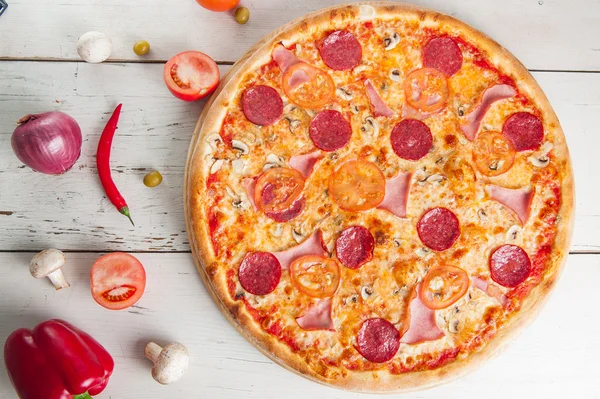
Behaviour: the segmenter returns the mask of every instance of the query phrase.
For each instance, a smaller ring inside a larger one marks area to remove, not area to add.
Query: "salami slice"
[[[372,259],[375,242],[373,237],[369,230],[361,226],[352,226],[343,230],[342,232],[336,241],[336,256],[345,267],[352,269],[357,269]]]
[[[358,333],[357,339],[358,349],[362,356],[371,362],[382,363],[392,359],[399,349],[400,343],[400,332],[388,321],[381,318],[372,318],[365,321],[362,325]]]
[[[502,129],[503,134],[510,139],[514,146],[516,151],[533,150],[539,148],[544,136],[543,126],[541,120],[533,114],[526,112],[519,112],[510,116],[505,122]]]
[[[430,209],[422,215],[417,225],[418,235],[424,245],[431,249],[438,251],[443,251],[451,247],[458,238],[460,234],[460,228],[458,219],[453,212],[445,208],[439,207]]]
[[[280,263],[273,254],[266,252],[249,252],[243,259],[239,267],[238,276],[240,283],[245,290],[254,295],[265,295],[275,290],[280,280],[282,271]]]
[[[461,69],[463,61],[463,55],[457,43],[450,37],[446,36],[432,39],[424,46],[422,55],[423,57],[423,66],[437,69],[443,73],[448,78],[456,73]]]
[[[283,102],[277,91],[272,87],[265,85],[257,85],[245,90],[242,96],[242,107],[246,118],[254,124],[266,126],[274,124],[281,116],[283,112]]]
[[[531,271],[531,262],[529,257],[525,251],[520,247],[515,245],[506,244],[499,247],[493,251],[490,257],[489,262],[491,277],[495,282],[503,286],[512,288],[517,286],[527,279]]]
[[[266,213],[266,216],[280,223],[289,221],[301,214],[304,209],[305,201],[304,197],[301,197],[295,201],[291,206],[291,207],[286,210],[279,212],[272,212]]]
[[[350,140],[352,133],[352,129],[350,123],[344,118],[340,112],[333,110],[325,110],[318,113],[312,120],[309,127],[309,135],[315,146],[324,151],[334,151],[345,146]]]
[[[392,147],[395,153],[401,158],[408,160],[418,160],[424,157],[431,149],[433,142],[433,138],[429,127],[419,120],[413,119],[404,119],[396,125],[392,131],[390,138]]]
[[[354,68],[360,64],[362,57],[362,49],[360,44],[356,37],[351,33],[346,31],[335,31],[326,37],[323,41],[319,49],[321,57],[326,65],[330,68],[336,70],[346,70]]]

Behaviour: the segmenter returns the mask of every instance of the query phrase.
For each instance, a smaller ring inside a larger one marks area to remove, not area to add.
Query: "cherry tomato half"
[[[420,298],[427,307],[434,310],[446,308],[454,303],[465,294],[469,286],[469,279],[468,275],[463,269],[452,266],[440,266],[430,270],[423,280],[419,294]]]
[[[320,108],[332,101],[335,95],[336,86],[332,79],[328,73],[318,68],[302,62],[293,66],[287,70],[283,77],[282,82],[283,89],[287,97],[295,104],[305,108],[309,108],[313,109]]]
[[[410,73],[405,80],[403,85],[406,99],[409,105],[424,112],[434,112],[439,110],[445,106],[448,98],[448,85],[446,77],[439,70],[432,68],[421,68]]]
[[[265,213],[276,213],[288,210],[300,196],[304,188],[305,181],[302,175],[298,170],[290,168],[280,167],[269,169],[259,176],[256,182],[254,197],[257,207]]]
[[[232,9],[238,5],[239,0],[196,0],[201,6],[209,10],[218,12],[223,11],[227,11]]]
[[[185,101],[195,101],[205,97],[213,91],[219,83],[220,73],[217,65],[214,60],[204,53],[193,51],[188,51],[176,55],[167,62],[164,69],[164,80],[168,88],[173,95],[178,98]]]
[[[473,160],[478,170],[483,174],[487,176],[497,176],[506,172],[511,168],[514,162],[516,151],[511,141],[500,132],[486,131],[478,134],[473,142]]]
[[[91,292],[94,299],[99,305],[111,310],[121,310],[129,307],[133,305],[140,299],[144,292],[146,283],[146,274],[142,265],[136,258],[129,254],[117,252],[105,255],[99,258],[94,264],[90,273]]]
[[[338,263],[334,259],[315,255],[308,255],[296,259],[290,266],[290,277],[293,284],[298,290],[311,297],[318,298],[322,298],[331,297],[337,289],[340,281],[340,271]]]
[[[343,209],[350,211],[363,211],[377,207],[383,201],[385,194],[385,187],[386,181],[384,176],[378,166],[371,162],[362,160],[352,160],[344,163],[332,174],[329,180],[329,193],[335,203]]]

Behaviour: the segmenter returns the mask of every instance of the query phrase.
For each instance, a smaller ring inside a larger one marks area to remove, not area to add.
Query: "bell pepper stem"
[[[131,217],[130,212],[128,206],[126,206],[119,209],[119,212],[127,217],[129,217],[128,218],[133,226],[135,227],[135,225]]]
[[[92,396],[88,395],[90,394],[86,392],[85,393],[77,395],[74,396],[73,399],[93,399]]]

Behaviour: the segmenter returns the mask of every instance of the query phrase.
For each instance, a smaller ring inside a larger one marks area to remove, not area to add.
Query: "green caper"
[[[235,14],[235,19],[237,23],[241,24],[245,24],[248,22],[250,14],[249,9],[245,7],[240,7],[236,9]]]
[[[141,56],[145,55],[149,52],[150,48],[150,44],[145,40],[141,40],[134,43],[133,47],[133,51],[134,51],[136,55]]]
[[[162,176],[159,171],[153,170],[145,175],[143,181],[145,186],[150,187],[155,187],[161,184],[162,180],[163,180]]]

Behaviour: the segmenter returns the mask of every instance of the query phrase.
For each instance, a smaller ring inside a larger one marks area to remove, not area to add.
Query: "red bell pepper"
[[[114,361],[108,352],[91,336],[62,320],[53,319],[40,324],[31,331],[25,328],[14,331],[8,338],[4,347],[4,355],[6,367],[13,386],[21,399],[88,399],[104,390],[113,371]]]

